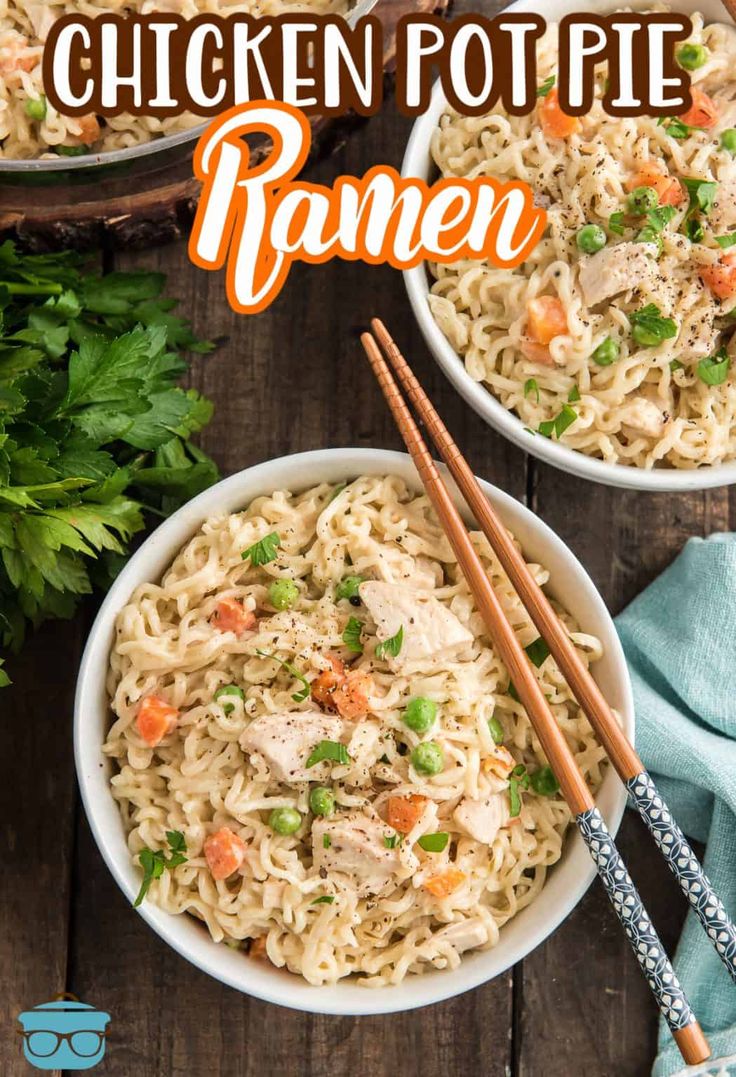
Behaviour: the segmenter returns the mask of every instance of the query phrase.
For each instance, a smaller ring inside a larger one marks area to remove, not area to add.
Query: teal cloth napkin
[[[629,665],[634,692],[637,748],[684,833],[706,844],[704,867],[731,917],[736,916],[736,534],[715,534],[707,539],[691,538],[675,561],[621,613],[616,622]],[[693,914],[689,912],[673,965],[714,1051],[724,1061],[697,1071],[736,1075],[736,988]],[[661,1027],[653,1077],[667,1077],[687,1071],[665,1025]]]

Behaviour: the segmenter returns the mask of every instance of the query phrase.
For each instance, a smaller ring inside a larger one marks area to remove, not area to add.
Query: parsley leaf
[[[166,831],[166,837],[171,855],[167,857],[165,851],[161,849],[154,851],[147,847],[143,848],[139,854],[139,861],[143,869],[144,874],[140,889],[134,903],[134,907],[138,907],[143,901],[151,885],[152,881],[161,877],[165,869],[170,870],[187,861],[186,850],[186,843],[183,833],[176,831]]]
[[[361,638],[363,623],[356,618],[351,616],[342,635],[342,639],[347,648],[352,652],[357,653],[363,653],[363,647]]]
[[[657,232],[661,232],[672,220],[676,215],[677,211],[674,206],[664,205],[666,206],[659,206],[654,209],[647,212],[646,218],[650,226]]]
[[[384,846],[389,849],[394,849],[400,844],[401,840],[400,836],[395,833],[391,835],[384,835],[383,840]]]
[[[309,755],[305,767],[310,768],[323,761],[328,760],[339,764],[344,765],[350,762],[350,757],[345,746],[339,742],[328,740],[321,740]]]
[[[424,835],[418,839],[418,843],[423,850],[429,852],[442,852],[446,847],[449,841],[449,833],[445,832],[437,832]]]
[[[687,237],[691,242],[696,243],[702,242],[705,234],[703,226],[701,221],[694,217],[689,217],[685,223],[685,233]]]
[[[331,837],[327,834],[323,834],[323,848],[327,849],[331,847]]]
[[[708,386],[715,386],[723,384],[728,376],[730,365],[730,358],[724,346],[714,355],[701,360],[697,365],[697,374],[699,379]]]
[[[579,402],[581,399],[579,388],[577,384],[575,384],[570,391],[568,395],[568,402],[572,403]]]
[[[695,178],[682,177],[681,181],[689,193],[691,211],[701,210],[706,216],[713,207],[714,202],[718,189],[718,184],[713,181],[706,181]]]
[[[292,699],[296,702],[302,702],[310,696],[311,692],[311,685],[307,678],[288,661],[280,658],[277,655],[256,649],[256,653],[261,657],[267,658],[276,662],[298,680],[303,684],[303,688],[292,695]]]
[[[539,98],[546,97],[556,84],[556,75],[551,75],[544,82],[539,85],[536,92],[536,96]]]
[[[673,338],[678,335],[678,328],[676,323],[673,319],[663,316],[656,305],[650,303],[638,311],[632,312],[629,317],[635,341],[642,346],[649,347],[656,346],[664,340]]]
[[[736,245],[736,233],[732,233],[727,235],[715,237],[716,243],[723,249],[727,249],[735,245]]]
[[[662,117],[658,122],[658,126],[664,126],[666,131],[669,136],[678,140],[688,139],[693,131],[702,129],[685,124],[681,119],[674,117]]]
[[[613,233],[619,235],[624,235],[625,230],[624,223],[624,211],[616,211],[610,215],[608,223],[609,230]]]
[[[549,648],[546,642],[542,637],[539,637],[526,647],[525,650],[532,663],[539,669],[550,654]]]
[[[0,245],[0,647],[21,647],[27,627],[51,618],[72,616],[82,596],[109,586],[125,560],[132,538],[145,527],[144,511],[163,517],[218,479],[216,465],[188,439],[211,419],[212,405],[195,391],[176,385],[188,368],[181,351],[209,349],[194,338],[187,322],[172,313],[176,303],[162,295],[165,279],[158,273],[114,273],[97,277],[86,272],[83,259],[74,252],[22,255],[10,240]],[[0,688],[8,677],[0,673]]]
[[[251,565],[255,567],[267,564],[275,560],[277,556],[277,549],[281,543],[280,535],[276,532],[272,532],[262,538],[242,552],[241,556],[243,560],[250,559]]]
[[[313,900],[310,904],[313,905],[326,904],[330,904],[334,903],[335,899],[334,895],[323,895]]]
[[[565,404],[557,416],[550,420],[543,421],[538,428],[538,432],[544,436],[551,437],[554,432],[559,438],[577,418],[577,413],[569,404]]]
[[[524,397],[527,398],[531,393],[535,394],[537,403],[539,403],[540,397],[538,384],[535,378],[530,378],[525,381],[523,391]]]
[[[387,655],[393,657],[397,657],[401,650],[403,643],[404,630],[402,625],[394,636],[379,643],[375,649],[375,654],[378,659],[383,658]]]

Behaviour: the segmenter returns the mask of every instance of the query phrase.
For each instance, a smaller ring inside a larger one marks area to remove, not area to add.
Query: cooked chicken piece
[[[345,724],[339,717],[308,711],[304,712],[283,712],[264,715],[254,720],[240,738],[241,747],[250,754],[256,754],[263,758],[275,780],[284,782],[317,781],[328,777],[333,764],[326,760],[307,769],[306,762],[313,749],[323,740],[340,741],[345,731]]]
[[[488,940],[488,928],[482,919],[476,917],[462,920],[451,924],[434,933],[433,938],[437,940],[443,939],[451,943],[459,954],[469,949],[484,945]]]
[[[367,581],[360,585],[360,596],[376,624],[378,637],[381,641],[391,638],[403,627],[403,640],[401,650],[397,658],[389,659],[391,665],[398,666],[416,660],[436,655],[445,657],[471,643],[474,637],[452,612],[436,598],[404,586],[375,581]]]
[[[488,845],[492,844],[499,830],[507,824],[510,819],[508,797],[505,793],[493,793],[482,799],[475,800],[467,797],[462,799],[452,815],[454,819],[474,840]]]
[[[712,209],[708,215],[708,223],[714,234],[720,236],[733,231],[736,227],[736,174],[719,183]]]
[[[396,841],[396,833],[376,815],[358,811],[348,814],[315,819],[312,828],[314,866],[320,871],[335,872],[349,876],[361,896],[379,892],[399,871],[402,877],[406,877],[418,868],[418,859],[406,849],[402,855],[398,846],[391,848],[386,843]]]
[[[652,437],[660,437],[665,425],[665,414],[661,406],[643,396],[619,409],[618,416],[623,427],[637,436]]]
[[[652,244],[625,242],[604,249],[589,257],[580,260],[579,280],[587,306],[595,306],[607,299],[638,286],[651,286],[656,270],[656,263],[651,256],[652,252]]]

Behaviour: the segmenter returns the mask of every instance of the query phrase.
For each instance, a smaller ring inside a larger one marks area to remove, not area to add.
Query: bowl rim
[[[398,474],[417,489],[422,488],[408,454],[384,450],[354,448],[314,450],[265,461],[228,477],[191,500],[158,527],[128,561],[105,598],[90,631],[81,662],[74,703],[74,757],[83,805],[95,842],[117,884],[131,903],[140,883],[139,874],[129,854],[118,807],[109,791],[110,762],[101,753],[100,730],[110,724],[105,682],[116,614],[140,582],[156,579],[206,518],[217,513],[237,511],[257,496],[285,486],[293,474],[293,490],[321,481],[337,482],[361,474]],[[403,1011],[448,999],[497,977],[543,942],[577,905],[595,876],[595,867],[575,829],[567,835],[560,867],[549,875],[540,896],[504,927],[497,947],[465,956],[458,969],[409,976],[400,984],[373,991],[345,981],[317,988],[295,975],[244,960],[244,955],[212,941],[205,927],[189,916],[168,913],[145,901],[136,912],[176,952],[219,981],[262,1000],[306,1012],[345,1015],[369,1015]],[[585,618],[605,640],[604,674],[617,691],[616,705],[628,736],[633,739],[634,711],[631,685],[622,649],[612,618],[586,571],[566,544],[526,506],[487,482],[479,480],[505,520],[509,519],[558,566],[553,572],[569,574],[571,597],[588,611]],[[610,766],[596,799],[615,835],[626,803],[626,791]]]
[[[425,341],[438,365],[463,398],[483,420],[524,451],[568,473],[606,485],[655,492],[679,492],[701,490],[736,483],[736,461],[690,469],[661,468],[648,470],[606,462],[539,435],[529,433],[519,417],[505,407],[485,384],[472,379],[462,360],[431,315],[427,300],[430,290],[429,278],[424,262],[402,272],[412,311]],[[438,79],[433,87],[429,108],[415,120],[406,147],[401,168],[402,177],[430,180],[432,171],[429,147],[432,133],[448,104]],[[553,0],[545,14],[549,20],[576,6],[575,0]],[[706,0],[678,0],[678,6],[686,10],[716,10],[715,4]],[[538,10],[537,0],[516,0],[501,11]],[[588,7],[594,10],[614,9],[622,5],[614,0],[589,0]],[[648,6],[648,0],[636,0],[630,6]]]

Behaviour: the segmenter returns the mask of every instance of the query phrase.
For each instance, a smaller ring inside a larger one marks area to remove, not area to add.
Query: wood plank
[[[79,619],[71,623],[49,623],[28,640],[20,657],[10,659],[6,665],[14,686],[1,690],[0,703],[0,860],[3,872],[0,943],[0,1022],[7,1033],[0,1037],[0,1073],[12,1075],[28,1074],[29,1064],[21,1058],[20,1039],[13,1034],[17,1015],[65,990],[67,979],[67,919],[69,911],[75,799],[71,737],[74,678],[69,673],[77,668],[81,654],[82,624]]]
[[[624,1077],[646,1073],[656,1052],[656,1011],[654,1002],[600,884],[596,881],[581,905],[554,937],[525,961],[519,985],[522,996],[517,1071],[520,1077],[538,1074],[539,1058],[545,1058],[545,1077],[567,1077],[573,1059],[577,1072]],[[685,495],[651,495],[593,485],[536,462],[532,466],[533,507],[581,558],[613,613],[619,611],[670,562],[690,535],[701,535],[728,527],[728,494],[725,489]],[[620,848],[665,944],[673,951],[685,913],[685,904],[676,885],[639,820],[628,812],[621,830]]]
[[[253,1074],[280,1073],[299,1069],[317,1075],[394,1074],[398,1064],[404,1074],[435,1077],[465,1070],[503,1077],[511,1062],[512,978],[510,973],[474,993],[422,1011],[374,1019],[334,1019],[274,1009],[223,987],[195,970],[148,931],[120,896],[90,838],[85,821],[80,820],[75,929],[71,942],[74,989],[110,1010],[115,1020],[106,1072],[114,1076],[145,1072],[147,1077]],[[408,310],[402,279],[390,269],[340,263],[319,267],[296,267],[277,303],[255,319],[236,315],[227,307],[221,276],[193,270],[182,244],[151,253],[117,258],[116,267],[159,267],[169,274],[171,292],[181,296],[199,331],[228,338],[218,353],[195,361],[190,381],[216,401],[216,419],[202,440],[226,474],[267,458],[311,448],[358,445],[399,448],[400,441],[357,342],[356,330],[377,313],[391,326],[432,393],[443,400],[443,410],[462,447],[468,451],[480,473],[522,498],[526,489],[525,457],[482,424],[450,389],[422,345]],[[330,161],[310,171],[311,180],[328,183],[344,172],[360,173],[370,161],[385,160],[398,165],[410,125],[389,106]]]

